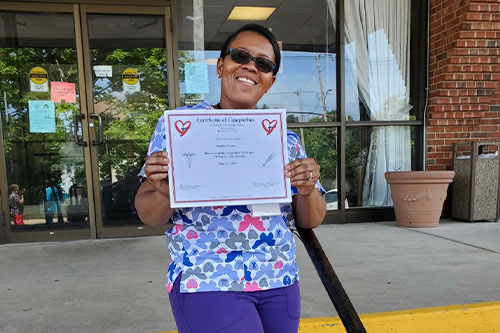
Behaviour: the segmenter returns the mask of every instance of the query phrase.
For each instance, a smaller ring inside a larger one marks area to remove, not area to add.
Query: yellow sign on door
[[[123,87],[124,92],[129,93],[139,92],[140,90],[139,73],[137,69],[133,68],[127,68],[123,71],[122,75]]]
[[[122,76],[124,82],[129,85],[134,85],[138,83],[139,79],[139,74],[136,68],[128,68],[124,70]]]
[[[40,67],[33,67],[29,72],[30,86],[30,90],[36,92],[48,92],[48,74],[46,70],[44,68]]]

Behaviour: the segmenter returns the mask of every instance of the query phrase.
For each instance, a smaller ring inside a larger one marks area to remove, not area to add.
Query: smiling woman
[[[266,37],[253,31],[244,31],[235,38],[224,45],[221,51],[221,56],[218,60],[217,65],[217,75],[222,81],[220,104],[222,108],[233,109],[255,109],[257,102],[271,87],[276,79],[274,71],[268,71],[269,67],[274,68],[279,67],[280,56],[279,51],[279,47],[274,39],[275,45],[271,44]],[[232,47],[228,50],[229,43]],[[262,71],[263,67],[267,71]]]
[[[326,204],[322,195],[325,191],[319,182],[320,167],[313,158],[308,158],[296,134],[289,132],[287,136],[288,162],[285,174],[290,179],[292,198],[292,203],[280,204],[279,211],[270,216],[252,216],[250,205],[208,207],[172,208],[169,193],[169,180],[168,176],[169,158],[166,152],[165,123],[161,116],[152,139],[145,165],[139,176],[144,180],[136,196],[136,208],[143,222],[155,226],[161,226],[170,221],[174,226],[166,233],[172,260],[167,279],[167,287],[178,330],[182,332],[297,332],[300,310],[300,295],[298,285],[298,268],[295,259],[295,243],[290,228],[295,224],[304,228],[314,228],[321,223],[326,213]],[[269,30],[260,25],[250,24],[242,27],[226,39],[217,62],[217,74],[221,81],[220,102],[213,106],[207,101],[186,109],[257,109],[257,103],[273,84],[280,66],[281,57],[277,41]],[[268,120],[261,124],[269,135],[276,124]],[[259,182],[260,187],[269,186],[274,180]]]

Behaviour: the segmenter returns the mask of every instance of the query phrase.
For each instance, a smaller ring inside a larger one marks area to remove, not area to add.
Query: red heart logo
[[[175,127],[178,132],[179,132],[181,137],[185,135],[190,127],[191,126],[191,122],[189,121],[184,122],[180,120],[177,120],[175,123]]]
[[[262,122],[262,126],[268,135],[270,135],[276,127],[277,125],[277,120],[269,121],[271,120],[265,119]]]

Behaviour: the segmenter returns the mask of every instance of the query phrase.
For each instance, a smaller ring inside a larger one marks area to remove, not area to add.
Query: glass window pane
[[[314,158],[321,167],[320,182],[326,191],[325,198],[327,202],[327,209],[338,209],[337,176],[337,128],[301,128],[292,130],[298,134],[308,156]]]
[[[307,2],[299,1],[283,1],[266,20],[256,22],[269,28],[278,39],[282,52],[282,62],[274,85],[256,106],[265,109],[286,108],[289,122],[337,121],[336,104],[336,77],[335,0],[312,0]],[[179,62],[181,105],[194,105],[205,99],[215,105],[220,99],[220,80],[216,74],[216,64],[224,41],[230,34],[251,21],[233,21],[227,19],[234,6],[234,2],[224,3],[217,1],[203,1],[202,8],[197,8],[198,1],[181,1],[179,8],[180,25],[179,34]],[[276,7],[276,1],[259,2],[259,6]]]
[[[19,191],[17,200],[11,189],[11,216],[19,212],[23,219],[23,225],[12,216],[11,231],[21,230],[73,228],[89,228],[87,185],[85,174],[83,148],[74,142],[74,117],[80,113],[80,96],[73,16],[71,14],[10,12],[2,12],[0,16],[0,81],[3,95],[0,99],[0,110],[8,185],[17,185],[20,191],[25,188],[22,202]]]
[[[346,120],[351,121],[388,120],[415,120],[415,112],[410,104],[410,64],[411,58],[410,51],[410,0],[385,0],[381,1],[366,1],[362,7],[355,1],[345,1],[345,94]]]
[[[165,43],[164,16],[148,15],[122,15],[88,14],[89,39],[91,58],[91,65],[93,69],[93,91],[94,111],[102,120],[101,128],[93,127],[102,132],[103,141],[98,145],[99,173],[100,177],[103,221],[104,226],[128,225],[141,224],[134,207],[134,197],[140,185],[137,175],[144,162],[150,138],[162,113],[169,108],[167,66]],[[97,118],[93,118],[94,123],[98,124]]]
[[[67,47],[74,48],[75,44],[74,27],[72,15],[68,14],[48,13],[43,14],[26,12],[2,12],[0,15],[0,43],[1,47],[31,48],[40,47],[47,47],[47,40],[50,40],[51,47],[56,47],[63,48]]]
[[[130,15],[92,14],[87,16],[88,22],[89,42],[92,49],[121,49],[132,50],[136,48],[165,48],[165,30],[164,17],[161,15]]]
[[[415,147],[415,141],[416,127],[402,126],[380,126],[376,127],[347,127],[346,132],[346,196],[349,207],[392,206],[392,202],[389,185],[385,182],[385,171],[407,171],[416,169],[417,151]]]

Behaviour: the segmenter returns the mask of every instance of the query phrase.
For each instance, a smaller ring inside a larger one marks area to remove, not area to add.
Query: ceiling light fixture
[[[264,21],[268,19],[271,14],[275,11],[276,7],[263,7],[241,6],[235,6],[229,15],[227,20],[236,20],[259,21]]]

